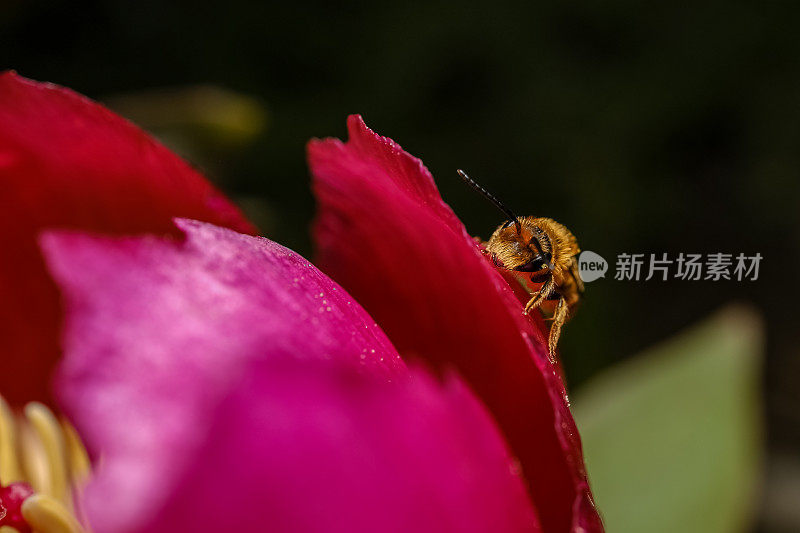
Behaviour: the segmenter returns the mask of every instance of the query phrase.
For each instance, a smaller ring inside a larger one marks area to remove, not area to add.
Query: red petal
[[[346,288],[378,322],[404,357],[417,356],[441,370],[454,365],[491,410],[522,466],[545,531],[603,530],[587,483],[579,437],[569,409],[564,385],[555,366],[548,362],[546,344],[540,329],[522,316],[522,307],[503,277],[488,264],[458,218],[442,200],[429,172],[420,161],[403,151],[396,143],[369,130],[358,116],[348,118],[350,139],[346,144],[334,139],[310,142],[308,153],[320,210],[315,230],[320,267]]]
[[[110,233],[175,233],[172,217],[182,216],[211,222],[246,232],[252,232],[253,228],[232,205],[201,176],[171,152],[133,125],[99,105],[67,89],[31,81],[10,72],[0,74],[0,245],[3,257],[0,267],[0,336],[3,340],[3,362],[0,371],[0,392],[14,404],[33,399],[50,400],[49,383],[52,369],[59,356],[58,336],[61,314],[56,287],[46,272],[36,241],[37,236],[43,228],[74,228]]]

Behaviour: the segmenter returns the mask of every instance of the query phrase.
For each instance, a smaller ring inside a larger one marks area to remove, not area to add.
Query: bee
[[[485,250],[497,266],[513,271],[529,274],[531,283],[542,285],[531,296],[524,308],[523,315],[541,307],[545,301],[556,302],[551,321],[548,343],[550,361],[555,361],[555,352],[563,325],[574,315],[584,291],[584,285],[579,274],[577,257],[580,251],[576,238],[565,226],[549,218],[528,216],[519,218],[503,203],[459,169],[457,173],[465,182],[484,196],[507,216],[507,220],[496,229],[485,245]]]

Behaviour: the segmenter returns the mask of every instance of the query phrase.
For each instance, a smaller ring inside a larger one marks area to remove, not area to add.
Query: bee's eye
[[[513,270],[517,271],[526,272],[536,272],[546,267],[546,263],[541,257],[537,256],[531,260],[524,264],[514,268]]]

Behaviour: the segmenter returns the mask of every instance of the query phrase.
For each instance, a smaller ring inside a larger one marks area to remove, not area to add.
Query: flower
[[[13,458],[38,457],[46,465],[20,509],[28,524],[45,533],[48,519],[75,531],[84,520],[96,531],[255,530],[290,531],[601,531],[583,470],[580,446],[557,369],[548,363],[540,326],[525,319],[507,283],[485,260],[440,197],[425,168],[391,141],[373,134],[357,116],[350,119],[350,142],[314,141],[308,149],[320,205],[317,233],[321,265],[341,286],[297,254],[269,240],[244,234],[252,227],[199,177],[157,143],[99,106],[57,87],[43,86],[7,74],[0,79],[0,106],[0,161],[10,161],[8,176],[30,211],[15,211],[25,232],[5,241],[11,248],[39,240],[50,275],[37,250],[21,257],[35,266],[26,285],[59,286],[64,310],[42,291],[37,297],[53,309],[48,320],[27,327],[49,336],[60,323],[63,328],[63,358],[55,378],[55,396],[95,460],[90,479],[84,481],[86,459],[72,429],[39,404],[28,406],[21,433],[38,435],[40,447],[18,438],[9,463],[35,477]],[[13,370],[44,380],[59,350],[32,359],[32,370],[16,357]],[[15,387],[12,403],[40,396],[47,386]],[[20,269],[0,271],[0,283],[8,285],[29,274]],[[4,130],[7,123],[27,127],[26,144]],[[75,499],[68,489],[56,495],[54,480],[74,482]],[[173,179],[187,188],[187,199],[170,199],[177,192]],[[52,210],[64,217],[39,219],[31,214]],[[431,251],[416,230],[442,246]],[[17,419],[5,412],[0,433]],[[76,193],[71,187],[85,176],[89,177]],[[121,213],[103,209],[108,204],[121,206]],[[5,480],[0,446],[0,480]],[[51,338],[40,346],[59,346]]]

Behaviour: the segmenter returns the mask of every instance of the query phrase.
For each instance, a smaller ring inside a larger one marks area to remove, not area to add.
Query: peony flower
[[[522,316],[520,303],[503,277],[482,255],[451,210],[443,203],[426,168],[390,140],[373,134],[357,116],[349,118],[350,141],[312,141],[308,150],[321,210],[315,228],[320,266],[332,279],[294,252],[251,234],[252,226],[195,172],[135,127],[74,93],[7,74],[0,78],[0,178],[11,196],[0,235],[15,264],[0,271],[10,344],[0,384],[11,405],[0,413],[0,501],[0,523],[44,532],[90,528],[95,531],[602,531],[587,483],[580,445],[558,368],[549,363],[541,323]],[[43,404],[29,404],[23,415],[11,413],[29,400],[52,400],[71,423],[57,419]]]

